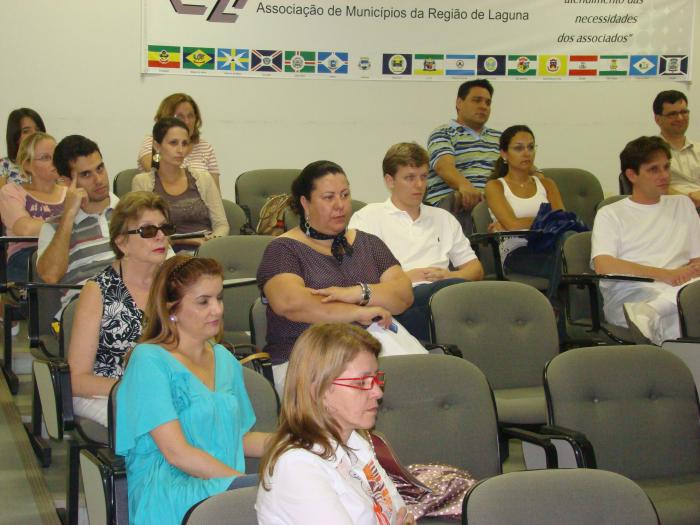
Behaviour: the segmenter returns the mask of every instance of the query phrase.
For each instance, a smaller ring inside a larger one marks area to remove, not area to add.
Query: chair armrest
[[[12,243],[25,242],[31,242],[38,243],[38,237],[34,236],[0,236],[0,244],[5,245]]]
[[[170,240],[192,239],[195,238],[202,238],[206,237],[208,233],[204,231],[197,231],[199,232],[183,233],[179,233],[181,234],[176,233],[169,236]]]
[[[69,366],[65,361],[56,359],[35,359],[33,369],[43,415],[49,437],[59,440],[63,438],[63,433],[74,428],[73,400]]]
[[[420,341],[421,345],[427,350],[431,353],[448,355],[457,357],[462,358],[463,354],[457,345],[451,344],[440,344],[434,343],[427,341]]]
[[[518,428],[508,427],[502,427],[501,431],[505,437],[516,439],[532,444],[541,448],[544,452],[546,464],[546,468],[558,468],[558,457],[556,448],[549,437],[538,433]]]
[[[481,243],[497,241],[502,239],[511,237],[526,238],[535,233],[540,233],[540,230],[512,230],[510,231],[505,231],[482,233],[475,233],[469,236],[469,239],[477,243]]]
[[[552,440],[561,440],[567,443],[571,448],[574,455],[577,466],[581,468],[597,468],[594,450],[590,442],[584,434],[567,428],[553,425],[546,425],[540,428],[539,433],[548,437]]]
[[[255,277],[245,277],[243,278],[239,278],[225,279],[223,282],[223,288],[226,289],[239,287],[255,283],[258,281]]]
[[[617,274],[563,274],[561,277],[561,281],[566,284],[584,284],[595,283],[601,281],[613,280],[618,281],[649,282],[654,282],[654,279],[645,277]]]

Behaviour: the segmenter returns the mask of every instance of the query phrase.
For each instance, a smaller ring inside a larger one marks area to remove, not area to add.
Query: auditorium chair
[[[575,457],[575,467],[598,468],[618,473],[635,481],[647,494],[654,504],[663,525],[700,524],[700,409],[695,384],[688,368],[681,360],[669,352],[651,345],[624,345],[572,349],[553,358],[545,369],[544,377],[547,400],[549,425],[541,431],[546,435],[563,437],[572,444],[573,456],[560,454],[561,464],[566,466]]]
[[[248,208],[250,223],[254,229],[257,225],[260,211],[267,198],[273,195],[291,193],[291,183],[299,174],[301,170],[295,169],[258,169],[245,172],[239,175],[235,182],[236,203]]]
[[[133,178],[140,173],[144,171],[138,167],[121,171],[114,176],[113,185],[113,193],[120,198],[131,191]]]
[[[592,228],[598,203],[602,201],[604,196],[600,182],[593,174],[585,170],[573,168],[546,168],[541,170],[543,175],[553,180],[559,189],[565,209],[575,213],[583,223]]]
[[[613,472],[589,469],[550,469],[544,470],[507,473],[484,480],[472,487],[463,500],[462,524],[467,525],[519,525],[526,524],[549,525],[659,525],[659,519],[653,504],[641,488],[631,480]]]
[[[242,235],[241,229],[244,225],[248,224],[246,215],[243,209],[239,205],[232,201],[226,199],[222,199],[224,209],[229,227],[229,235]]]
[[[214,524],[241,525],[258,525],[257,516],[255,508],[258,486],[231,490],[208,498],[195,505],[188,511],[183,520],[183,525],[210,525]]]
[[[679,290],[677,298],[681,331],[681,337],[685,339],[696,339],[700,342],[700,280],[686,285]]]
[[[290,208],[285,209],[284,218],[284,230],[287,231],[295,227],[300,225],[300,217]],[[346,218],[346,222],[349,222],[351,216],[356,212],[366,206],[365,202],[359,200],[351,199],[351,215]]]
[[[442,289],[433,295],[430,302],[431,340],[437,343],[457,345],[466,360],[477,366],[484,374],[493,390],[500,425],[537,426],[546,423],[546,410],[542,374],[545,363],[559,353],[559,344],[555,317],[550,303],[545,296],[530,286],[521,283],[500,281],[481,281],[456,284]]]
[[[620,195],[632,195],[632,185],[630,181],[622,171],[618,176],[619,190]]]

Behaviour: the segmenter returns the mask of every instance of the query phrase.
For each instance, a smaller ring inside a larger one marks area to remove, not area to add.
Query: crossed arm
[[[686,265],[673,269],[668,269],[644,265],[621,259],[608,255],[598,255],[593,260],[595,271],[599,274],[615,274],[630,275],[651,278],[658,281],[661,281],[673,286],[679,286],[700,275],[700,258],[691,259]]]

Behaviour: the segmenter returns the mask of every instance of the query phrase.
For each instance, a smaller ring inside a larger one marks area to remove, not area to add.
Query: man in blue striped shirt
[[[494,164],[499,155],[499,139],[501,132],[486,126],[491,110],[493,87],[487,79],[478,79],[465,82],[459,88],[456,103],[457,118],[435,129],[428,138],[428,149],[430,156],[430,173],[426,198],[428,203],[448,209],[456,214],[467,234],[471,233],[471,210],[483,198],[482,192]]]

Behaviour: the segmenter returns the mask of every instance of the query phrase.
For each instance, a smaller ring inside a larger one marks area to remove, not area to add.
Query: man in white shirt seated
[[[685,284],[700,277],[700,219],[691,200],[685,195],[666,195],[671,177],[671,155],[668,145],[659,137],[641,137],[629,143],[620,154],[621,170],[634,187],[630,197],[604,207],[597,213],[592,235],[591,265],[598,274],[624,274],[655,279],[650,283],[619,281],[601,281],[600,287],[603,296],[606,319],[613,324],[626,327],[630,321],[647,338],[659,346],[664,340],[679,338],[680,330],[676,299],[678,291]]]
[[[414,306],[396,318],[416,337],[422,340],[429,339],[429,299],[438,290],[455,283],[483,279],[483,269],[455,217],[446,210],[422,204],[427,185],[429,156],[425,149],[414,143],[398,143],[389,149],[383,161],[384,181],[391,195],[385,202],[369,204],[354,214],[348,226],[376,235],[388,246],[413,282]]]

